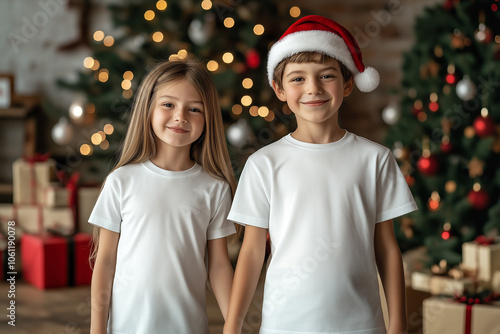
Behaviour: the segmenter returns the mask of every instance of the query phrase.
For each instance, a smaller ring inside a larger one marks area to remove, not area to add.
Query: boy
[[[246,162],[228,219],[246,225],[244,239],[238,260],[224,333],[239,333],[258,281],[264,257],[267,231],[270,236],[271,250],[266,277],[260,334],[302,333],[324,333],[377,334],[386,333],[381,309],[377,275],[377,268],[388,300],[389,333],[403,333],[406,329],[404,282],[401,255],[393,233],[392,219],[417,209],[415,202],[392,154],[387,148],[346,131],[338,125],[338,110],[342,102],[351,92],[354,82],[361,91],[371,91],[378,85],[379,77],[376,71],[363,65],[358,45],[350,33],[332,20],[319,16],[307,16],[294,23],[270,50],[268,61],[269,80],[278,98],[287,103],[297,118],[297,130],[253,154]]]

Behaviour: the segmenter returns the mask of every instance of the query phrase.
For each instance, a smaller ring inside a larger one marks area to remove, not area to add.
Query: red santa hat
[[[361,51],[356,41],[350,32],[345,28],[331,19],[316,15],[310,15],[302,18],[293,23],[276,43],[272,46],[269,52],[267,68],[269,83],[272,85],[273,74],[276,67],[282,60],[298,53],[306,51],[322,53],[336,59],[348,68],[353,74],[355,83],[359,90],[365,92],[369,92],[373,90],[378,86],[380,78],[378,73],[373,67],[365,67],[362,60]]]

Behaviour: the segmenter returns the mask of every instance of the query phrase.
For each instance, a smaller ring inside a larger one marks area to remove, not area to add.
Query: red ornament
[[[495,133],[496,127],[494,122],[492,118],[488,116],[484,117],[483,116],[479,116],[473,121],[473,126],[477,135],[480,137],[487,137],[492,135]]]
[[[449,84],[453,84],[456,83],[456,76],[453,74],[447,74],[446,78],[446,82]]]
[[[442,231],[441,235],[442,239],[447,240],[450,238],[450,232],[448,231]]]
[[[261,62],[261,58],[257,51],[253,49],[250,49],[246,54],[246,63],[249,68],[254,69],[258,68],[260,66]]]
[[[441,150],[443,153],[447,153],[451,152],[453,147],[452,148],[452,144],[448,141],[449,142],[442,142],[440,145]]]
[[[487,208],[489,204],[489,200],[490,200],[488,193],[482,189],[478,190],[479,191],[472,190],[468,193],[467,197],[470,203],[474,209],[479,210],[483,210]]]
[[[439,164],[438,159],[434,156],[432,155],[428,157],[421,157],[417,162],[417,167],[419,171],[423,174],[428,175],[433,175],[437,172],[439,168]]]

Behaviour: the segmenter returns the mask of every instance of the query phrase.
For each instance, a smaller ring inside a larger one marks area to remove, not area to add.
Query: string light
[[[108,141],[106,140],[104,140],[104,142],[103,140],[99,146],[102,150],[106,150],[108,149],[110,145]]]
[[[84,67],[91,69],[94,65],[94,60],[93,58],[89,56],[90,57],[86,57],[83,62]]]
[[[179,58],[178,54],[173,54],[169,56],[169,61],[176,61],[180,60],[180,56]]]
[[[162,35],[164,34],[158,31],[154,33],[153,33],[152,37],[153,41],[158,43],[162,41],[163,41],[164,36]]]
[[[245,78],[242,82],[242,84],[243,88],[248,89],[252,88],[253,87],[253,83],[252,79],[248,78]]]
[[[268,115],[265,118],[265,120],[269,122],[273,120],[274,120],[275,116],[274,112],[270,110]]]
[[[258,115],[258,109],[260,109],[256,106],[252,106],[251,108],[250,106],[249,113],[250,115],[254,117],[257,117]]]
[[[240,115],[242,113],[243,109],[241,105],[237,104],[233,105],[232,109],[232,113],[235,115]]]
[[[87,144],[84,144],[80,146],[80,153],[83,155],[88,156],[92,154],[93,150],[91,146]]]
[[[111,36],[106,36],[103,41],[103,44],[108,47],[111,47],[114,43],[114,38]]]
[[[219,67],[219,66],[218,62],[214,60],[210,60],[207,64],[207,68],[208,70],[214,72],[212,71],[216,71]]]
[[[125,71],[127,72],[124,72],[123,77],[124,80],[132,80],[133,78],[133,72],[129,71]]]
[[[101,141],[104,141],[106,138],[106,133],[105,135],[104,131],[100,130],[102,131],[98,131],[97,134],[101,136]]]
[[[258,115],[264,118],[268,116],[269,112],[269,109],[267,107],[263,106],[258,109]]]
[[[153,20],[155,16],[155,14],[153,10],[147,10],[144,15],[144,18],[149,21]]]
[[[205,10],[210,10],[212,7],[212,2],[209,0],[203,0],[201,4],[201,7]]]
[[[163,0],[159,0],[156,4],[156,8],[161,11],[165,10],[167,7],[167,2]]]
[[[241,99],[241,104],[244,106],[250,106],[252,103],[252,98],[248,95],[244,95]]]
[[[93,37],[95,41],[99,41],[98,42],[103,40],[105,36],[104,32],[100,30],[98,30],[94,32]]]
[[[125,80],[122,81],[121,86],[123,90],[128,90],[130,89],[132,85],[130,80],[125,79]]]
[[[99,72],[98,76],[98,80],[102,82],[106,82],[108,80],[109,76],[109,71],[106,69],[101,69]]]
[[[112,124],[107,124],[103,127],[103,131],[108,135],[110,135],[114,132],[114,128]]]
[[[422,111],[417,114],[417,119],[421,122],[425,122],[427,118],[427,116],[425,112]]]
[[[99,133],[95,133],[91,136],[91,140],[92,144],[97,145],[98,145],[102,142],[102,138],[100,134]]]
[[[430,209],[430,210],[434,211],[438,209],[440,205],[440,197],[438,192],[437,191],[433,191],[429,200],[428,205]]]
[[[254,26],[253,31],[255,35],[261,35],[263,34],[265,30],[263,25],[262,24],[258,24]]]
[[[132,97],[133,93],[134,92],[130,89],[126,90],[124,90],[122,94],[123,97],[127,99],[130,99]]]
[[[294,6],[290,8],[289,13],[291,17],[296,18],[300,16],[301,12],[300,8],[296,6]]]
[[[95,59],[94,58],[94,62],[92,67],[90,68],[95,71],[98,69],[99,69],[100,65],[99,61]]]
[[[177,54],[180,59],[185,59],[187,58],[188,54],[187,50],[183,49],[182,49],[180,50],[179,50]]]
[[[233,54],[229,52],[226,52],[222,57],[223,61],[228,64],[233,62],[234,58]]]
[[[235,22],[233,18],[232,17],[228,17],[224,19],[223,23],[226,28],[232,28],[234,26]]]

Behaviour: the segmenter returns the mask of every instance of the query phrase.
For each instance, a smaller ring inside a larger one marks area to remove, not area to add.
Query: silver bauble
[[[456,86],[456,93],[459,98],[465,101],[467,101],[471,100],[475,97],[476,93],[476,88],[475,84],[471,81],[469,77],[466,74],[463,79],[458,82]]]
[[[51,131],[51,135],[54,142],[59,145],[65,145],[70,143],[73,137],[73,129],[66,118],[60,118],[58,122],[54,126]]]

